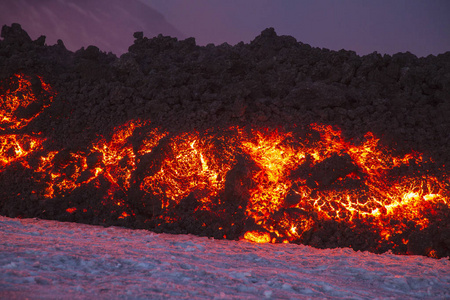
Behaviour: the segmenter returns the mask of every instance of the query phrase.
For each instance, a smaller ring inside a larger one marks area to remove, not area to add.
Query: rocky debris
[[[298,170],[295,171],[296,175],[304,174],[300,177],[306,178],[306,185],[312,189],[316,188],[321,189],[328,189],[332,188],[334,183],[339,179],[340,181],[344,180],[346,176],[350,174],[358,171],[358,169],[352,162],[352,160],[348,154],[340,155],[334,155],[317,164],[312,167],[308,166],[308,162],[303,163],[305,166],[300,166]]]
[[[404,148],[428,153],[436,160],[444,163],[450,161],[450,153],[446,150],[449,141],[450,87],[450,52],[420,59],[410,53],[401,53],[390,56],[375,53],[361,57],[350,51],[332,51],[310,47],[287,36],[278,36],[272,28],[265,30],[249,44],[197,46],[194,39],[179,40],[161,35],[150,39],[139,32],[135,33],[135,41],[127,53],[118,58],[93,46],[81,49],[73,53],[66,50],[62,43],[52,46],[46,46],[31,40],[18,24],[3,27],[0,51],[0,78],[7,78],[19,71],[44,76],[58,93],[55,103],[33,122],[33,131],[42,131],[63,147],[76,147],[82,142],[87,143],[95,136],[107,134],[114,127],[132,118],[149,119],[156,125],[175,131],[255,123],[260,125],[289,127],[294,124],[308,124],[314,122],[336,125],[343,129],[345,135],[353,137],[372,131],[386,144],[399,143]],[[72,132],[70,138],[63,132]]]
[[[119,57],[92,46],[73,52],[67,50],[62,41],[50,46],[45,45],[45,36],[33,41],[18,23],[2,27],[0,45],[0,80],[6,80],[18,72],[34,76],[42,76],[57,93],[52,103],[21,132],[38,133],[47,138],[46,149],[59,149],[82,150],[100,138],[109,136],[113,128],[133,119],[150,120],[153,125],[174,133],[185,131],[248,125],[291,128],[316,123],[335,125],[343,129],[343,136],[357,140],[370,131],[380,138],[383,145],[408,153],[413,149],[433,158],[438,165],[450,165],[450,52],[419,58],[410,53],[399,53],[391,56],[374,53],[362,57],[349,50],[333,51],[311,47],[288,36],[278,36],[273,28],[266,29],[249,44],[197,46],[194,38],[182,40],[161,35],[149,39],[140,31],[133,35],[135,39],[128,52]],[[75,219],[78,214],[59,216],[57,207],[77,203],[82,206],[98,208],[92,199],[102,197],[94,187],[74,191],[69,197],[45,204],[46,212],[39,211],[39,199],[31,198],[32,182],[24,182],[20,179],[34,176],[18,164],[0,173],[1,200],[0,213],[9,216],[43,216],[48,218]],[[374,250],[369,238],[364,240],[356,238],[360,233],[333,223],[305,236],[304,242],[320,247],[347,246]],[[354,171],[354,167],[347,158],[336,156],[311,169],[304,169],[310,187],[325,188]],[[177,229],[165,227],[166,231],[185,231],[217,237],[218,231],[196,231],[182,211],[193,212],[198,204],[190,195],[179,204]],[[231,197],[240,189],[233,181],[245,179],[250,167],[242,163],[226,176],[235,177],[225,186],[225,193]],[[137,189],[132,187],[129,194],[131,204],[136,211],[144,210],[143,214],[159,214],[150,206],[143,208],[140,204],[143,200]],[[154,158],[156,151],[144,158],[135,174],[137,182],[159,158]],[[408,251],[419,254],[425,251],[419,242],[423,233],[417,233]],[[84,214],[80,222],[99,223],[100,216]],[[133,225],[122,219],[120,224],[137,227],[149,226],[137,216]],[[287,209],[294,213],[290,207],[300,201],[294,196],[285,200]],[[242,228],[228,228],[231,238],[238,237]],[[100,160],[94,155],[87,160],[92,169]],[[239,210],[234,216],[231,208],[224,207],[225,212],[240,221]],[[448,245],[448,237],[442,237],[437,243]],[[61,150],[58,158],[64,163],[66,152]],[[41,89],[35,80],[32,87],[38,94]],[[196,216],[196,220],[206,220],[212,216]],[[144,199],[149,203],[158,203],[159,199]],[[241,204],[245,205],[246,197],[241,192]],[[333,235],[337,243],[325,239]],[[221,224],[215,223],[209,228],[219,228]],[[103,191],[109,188],[105,181]]]
[[[20,25],[20,24],[15,23],[10,26],[9,28],[6,24],[2,28],[1,35],[0,35],[3,39],[3,43],[11,45],[24,46],[22,45],[30,44],[32,41],[27,32],[22,29]]]

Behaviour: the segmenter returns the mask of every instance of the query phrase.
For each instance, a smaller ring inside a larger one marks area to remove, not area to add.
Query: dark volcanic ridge
[[[42,146],[49,151],[82,151],[103,137],[108,139],[115,128],[133,120],[151,121],[151,126],[175,133],[226,128],[233,126],[263,128],[281,128],[286,130],[305,127],[312,123],[328,124],[341,128],[345,137],[357,141],[369,131],[381,139],[380,143],[401,153],[416,150],[433,159],[429,172],[439,172],[450,163],[450,53],[419,58],[408,52],[382,56],[376,53],[360,57],[353,51],[333,51],[311,47],[288,36],[278,36],[272,28],[266,29],[249,44],[197,46],[194,37],[183,40],[160,35],[148,40],[140,31],[134,34],[135,40],[127,52],[118,58],[114,54],[101,52],[95,45],[73,52],[67,51],[62,40],[52,46],[45,45],[45,36],[33,41],[18,23],[2,27],[0,46],[0,81],[8,83],[13,75],[20,73],[29,76],[41,76],[56,92],[52,104],[22,129],[2,128],[2,134],[21,133],[30,135],[38,133],[47,139]],[[17,163],[0,173],[0,214],[7,216],[35,217],[109,225],[120,225],[138,228],[223,237],[223,233],[194,227],[195,223],[187,217],[177,224],[167,225],[142,222],[148,209],[141,209],[141,215],[120,220],[109,218],[107,212],[94,213],[78,218],[67,214],[66,209],[75,203],[90,202],[103,196],[91,186],[45,202],[34,194],[33,172]],[[427,247],[439,248],[438,256],[450,256],[450,227],[448,209],[443,209],[441,218],[425,232],[411,229],[409,238],[413,245],[396,248],[390,245],[377,246],[370,242],[371,236],[363,228],[351,230],[338,222],[326,222],[299,242],[320,247],[350,246],[357,250],[380,252],[393,249],[399,253],[428,254]],[[188,198],[177,207],[193,215],[195,200]],[[244,226],[229,228],[227,238],[239,238],[244,232]],[[41,98],[47,97],[37,83],[34,92]],[[233,215],[235,222],[240,217]]]
[[[83,46],[94,44],[106,52],[110,51],[118,55],[127,52],[128,47],[133,41],[133,31],[144,31],[149,36],[155,36],[160,33],[181,38],[183,34],[167,21],[163,15],[139,0],[129,0],[125,2],[121,0],[47,0],[43,1],[25,0],[18,0],[14,1],[0,1],[0,18],[2,24],[19,23],[25,28],[31,37],[36,38],[45,33],[48,43],[56,43],[57,39],[64,37],[64,42],[67,48],[73,51]]]
[[[408,52],[382,56],[376,53],[361,57],[350,51],[333,51],[311,47],[288,36],[277,36],[273,29],[266,29],[249,44],[197,46],[193,37],[179,42],[176,38],[160,36],[148,40],[139,33],[127,53],[118,58],[112,54],[103,53],[95,46],[80,49],[74,53],[66,50],[62,41],[52,46],[45,45],[45,37],[32,41],[19,25],[3,26],[0,53],[0,79],[6,79],[18,72],[41,75],[58,93],[53,106],[47,110],[31,125],[33,131],[42,131],[63,147],[76,147],[81,143],[88,143],[98,135],[108,134],[113,128],[133,118],[150,119],[155,125],[174,130],[188,130],[222,126],[248,124],[286,126],[316,122],[340,126],[349,137],[356,137],[371,131],[389,145],[396,143],[401,147],[430,154],[436,160],[447,164],[450,160],[448,148],[450,141],[450,52],[420,59]]]

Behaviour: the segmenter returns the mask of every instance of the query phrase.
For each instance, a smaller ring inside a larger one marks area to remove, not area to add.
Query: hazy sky
[[[162,13],[167,20],[187,36],[194,36],[200,46],[209,43],[219,44],[225,42],[235,44],[240,41],[249,42],[265,28],[273,26],[279,35],[292,35],[299,41],[318,47],[323,47],[335,50],[346,49],[355,51],[359,54],[366,54],[376,51],[390,54],[409,51],[419,56],[442,53],[450,50],[450,0],[290,0],[275,1],[274,0],[141,0]]]
[[[174,35],[179,38],[195,37],[198,45],[229,43],[233,45],[241,41],[248,43],[261,33],[265,28],[274,27],[278,35],[293,35],[298,41],[322,48],[354,50],[361,55],[375,52],[392,54],[409,51],[419,56],[443,53],[450,50],[450,0],[132,0],[0,0],[0,25],[16,22],[21,23],[33,39],[42,34],[47,36],[47,43],[54,44],[57,39],[62,39],[70,50],[74,51],[92,44],[99,46],[104,51],[111,51],[119,55],[125,52],[134,41],[133,32],[144,31],[144,35],[150,38],[160,33],[167,35]],[[141,4],[148,4],[152,9]]]

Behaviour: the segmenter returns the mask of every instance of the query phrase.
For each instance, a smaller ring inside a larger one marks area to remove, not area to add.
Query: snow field
[[[106,228],[98,226],[33,219],[13,219],[0,216],[0,299],[224,299],[306,299],[310,298],[349,299],[384,299],[388,298],[429,299],[450,299],[450,262],[448,258],[438,260],[420,256],[397,256],[389,253],[378,255],[366,252],[356,252],[347,248],[323,250],[301,245],[287,244],[257,244],[241,241],[217,240],[189,235],[156,234],[148,231],[112,227]]]

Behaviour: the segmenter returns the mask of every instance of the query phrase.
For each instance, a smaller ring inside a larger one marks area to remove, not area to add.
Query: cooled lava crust
[[[380,253],[390,250],[399,254],[419,254],[438,258],[450,256],[450,178],[448,168],[450,161],[450,52],[420,59],[408,52],[391,56],[374,53],[360,57],[353,52],[314,48],[289,36],[278,36],[272,28],[266,29],[249,44],[197,46],[193,37],[182,41],[161,35],[150,39],[137,32],[128,52],[119,57],[92,46],[73,52],[67,50],[62,40],[52,46],[45,45],[45,36],[33,41],[18,23],[2,27],[0,46],[0,86],[2,119],[0,123],[0,214],[10,217],[35,217],[65,221],[143,228],[158,232],[189,233],[217,238],[245,239],[257,242],[293,242],[320,247],[348,247]]]

